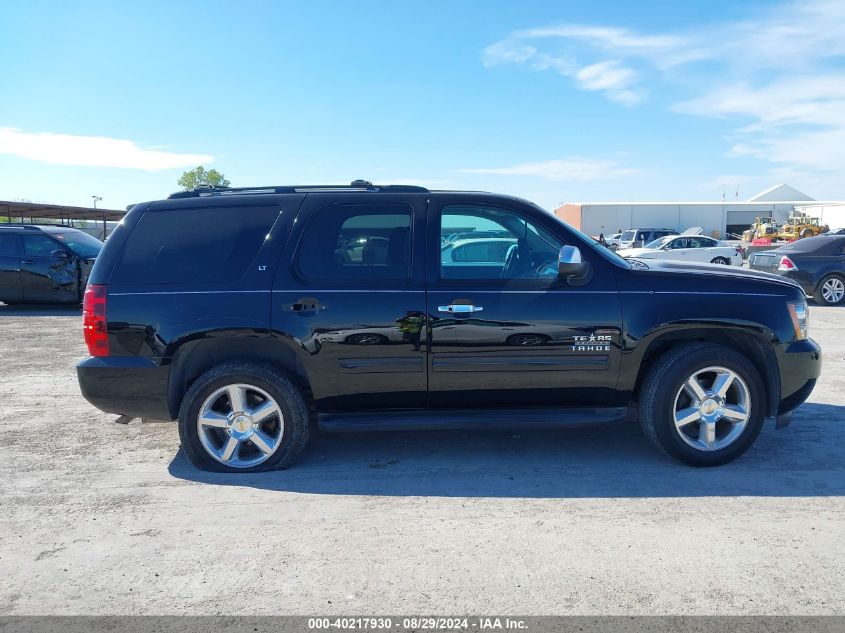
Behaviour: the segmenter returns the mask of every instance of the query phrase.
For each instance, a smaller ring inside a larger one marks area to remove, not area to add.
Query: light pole
[[[93,202],[93,206],[96,211],[97,208],[97,202],[102,200],[102,196],[92,195]],[[106,224],[105,213],[103,213],[103,240],[107,239],[106,238],[107,225]]]

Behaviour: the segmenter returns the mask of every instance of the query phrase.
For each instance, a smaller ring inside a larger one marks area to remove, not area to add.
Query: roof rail
[[[426,193],[430,190],[423,187],[408,185],[373,185],[370,181],[356,180],[347,185],[318,185],[284,186],[229,187],[212,186],[198,187],[188,191],[182,191],[171,194],[167,199],[189,198],[205,196],[255,194],[272,194],[322,192],[350,192],[357,191],[364,192],[409,193],[415,192]]]

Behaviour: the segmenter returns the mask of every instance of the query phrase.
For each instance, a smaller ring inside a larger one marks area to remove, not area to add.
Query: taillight
[[[797,271],[798,269],[797,265],[787,256],[782,256],[777,268],[778,271]]]
[[[83,304],[83,321],[84,337],[90,356],[109,356],[109,350],[106,314],[107,285],[88,285],[85,290]]]

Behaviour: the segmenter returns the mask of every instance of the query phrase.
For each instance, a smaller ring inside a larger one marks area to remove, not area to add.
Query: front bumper
[[[173,419],[168,408],[167,397],[169,378],[169,365],[159,365],[153,359],[140,357],[90,357],[77,364],[77,377],[83,397],[94,406],[103,411],[135,418]]]
[[[810,395],[821,372],[822,362],[822,354],[821,349],[816,342],[811,339],[796,341],[786,346],[779,360],[781,388],[781,400],[778,413],[785,413],[794,409],[805,401]]]

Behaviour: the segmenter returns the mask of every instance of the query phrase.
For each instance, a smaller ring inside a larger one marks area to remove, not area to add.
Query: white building
[[[571,225],[590,235],[597,236],[601,233],[609,235],[631,228],[665,228],[680,231],[693,226],[703,227],[706,234],[721,238],[729,234],[740,235],[759,217],[772,217],[781,224],[795,211],[815,208],[817,212],[809,211],[811,215],[818,216],[822,211],[830,215],[845,214],[845,202],[818,202],[788,185],[780,184],[757,195],[747,201],[727,202],[617,202],[595,203],[567,203],[556,209],[555,214]],[[832,228],[836,223],[828,221]]]

